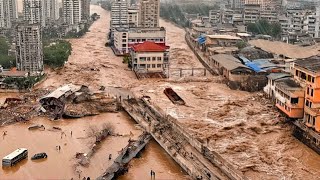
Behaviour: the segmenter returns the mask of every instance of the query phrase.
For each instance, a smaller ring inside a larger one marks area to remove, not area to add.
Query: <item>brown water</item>
[[[104,171],[112,162],[108,160],[108,155],[112,154],[114,158],[120,150],[126,145],[129,138],[130,131],[133,132],[135,139],[141,132],[140,128],[124,113],[105,113],[97,116],[81,118],[75,120],[49,121],[47,118],[39,117],[32,119],[28,124],[16,124],[0,128],[0,133],[6,130],[9,134],[0,139],[0,156],[1,158],[20,147],[28,148],[29,152],[29,159],[24,161],[13,167],[0,169],[0,179],[69,179],[78,177],[78,171],[81,177],[88,176],[95,178],[103,173]],[[96,22],[91,26],[90,31],[83,38],[70,40],[73,50],[68,62],[60,72],[48,71],[48,79],[36,88],[46,88],[50,86],[57,87],[67,83],[84,84],[96,89],[101,85],[119,87],[127,87],[131,84],[136,84],[137,81],[134,75],[122,62],[122,58],[114,56],[110,48],[105,47],[106,38],[109,26],[110,14],[97,6],[92,6],[92,12],[96,12],[101,15],[101,19]],[[150,175],[150,167],[157,172],[157,177],[164,179],[185,179],[186,175],[181,169],[165,152],[157,143],[151,142],[143,153],[141,159],[136,159],[132,161],[130,170],[128,175],[121,177],[125,179],[144,179]],[[95,126],[99,129],[104,123],[111,123],[115,128],[115,132],[124,135],[120,137],[109,137],[101,144],[100,148],[93,156],[88,167],[83,167],[77,166],[77,161],[74,156],[78,152],[87,153],[94,142],[93,138],[88,137],[88,130],[90,126]],[[37,161],[36,162],[29,160],[32,155],[40,152],[46,152],[48,155],[48,159]],[[45,131],[36,130],[29,132],[28,127],[33,124],[42,124],[46,127]],[[61,136],[61,131],[52,131],[53,126],[61,127],[66,136]],[[15,94],[0,94],[0,98],[6,96],[17,95]],[[56,150],[58,145],[62,146],[61,153]],[[94,67],[99,69],[99,71],[92,71],[89,67]],[[70,131],[74,132],[71,138]]]

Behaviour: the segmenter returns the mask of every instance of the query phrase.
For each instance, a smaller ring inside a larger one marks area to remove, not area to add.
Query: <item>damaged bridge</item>
[[[165,150],[193,179],[222,179],[243,180],[247,179],[243,174],[226,161],[219,155],[205,146],[197,140],[190,136],[179,123],[176,119],[159,111],[145,98],[137,99],[122,100],[121,104],[124,110],[138,123],[148,132],[153,136],[153,137]]]

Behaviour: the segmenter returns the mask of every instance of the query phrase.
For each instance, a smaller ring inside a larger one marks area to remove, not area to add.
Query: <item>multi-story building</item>
[[[76,25],[80,23],[81,21],[81,11],[82,13],[81,4],[81,0],[62,0],[63,5],[62,10],[62,14],[63,22],[68,25]]]
[[[245,4],[243,11],[243,20],[245,24],[250,23],[254,23],[258,21],[260,17],[260,8],[261,8],[259,4]]]
[[[82,20],[86,20],[86,21],[90,19],[90,0],[81,0],[81,6],[82,6],[81,10],[82,8],[81,13],[81,18]]]
[[[139,12],[139,27],[145,27],[143,28],[150,27],[159,27],[160,8],[160,0],[142,0],[140,1]]]
[[[12,27],[12,23],[15,22],[18,17],[17,12],[17,7],[16,0],[1,0],[0,3],[0,28],[10,28]]]
[[[43,6],[44,4],[42,0],[23,0],[23,13],[24,21],[28,22],[30,24],[38,24],[44,27],[46,26],[46,22],[44,16]]]
[[[245,0],[232,0],[231,5],[232,9],[239,9],[243,8],[244,4],[245,4]]]
[[[262,9],[260,12],[260,19],[265,20],[266,20],[271,23],[279,22],[278,16],[278,12],[274,9],[264,8],[266,9]]]
[[[287,117],[292,118],[302,118],[303,116],[304,104],[304,89],[297,83],[292,79],[290,78],[286,78],[275,81],[275,93],[276,107],[281,111],[287,115]]]
[[[129,28],[131,29],[125,28],[117,28],[115,32],[114,33],[114,46],[119,55],[122,54],[127,54],[133,45],[142,43],[146,41],[151,41],[164,46],[165,44],[166,30],[163,28]]]
[[[19,24],[16,28],[15,34],[16,46],[16,59],[17,69],[21,71],[27,71],[31,74],[29,75],[34,75],[38,74],[43,71],[43,53],[42,44],[41,33],[41,29],[40,25],[36,24],[31,24],[25,23],[23,24]]]
[[[138,14],[139,10],[138,9],[134,7],[130,7],[128,10],[128,21],[129,27],[138,27]]]
[[[209,13],[209,19],[210,23],[214,24],[221,23],[221,17],[222,19],[221,15],[220,10],[210,10]]]
[[[127,28],[128,26],[128,4],[127,0],[116,0],[112,3],[111,10],[111,17],[110,26],[111,32],[114,32],[115,29],[120,27],[121,28]]]
[[[43,0],[43,14],[46,24],[46,25],[51,23],[54,22],[59,19],[59,10],[58,1],[56,0]]]
[[[137,72],[148,73],[153,72],[151,73],[158,72],[164,72],[167,67],[168,63],[168,59],[167,48],[166,46],[157,44],[153,42],[148,41],[142,42],[144,43],[133,45],[130,54],[131,60],[130,64],[132,69],[133,70]]]
[[[299,60],[295,61],[294,68],[294,77],[305,89],[305,97],[304,112],[303,121],[307,127],[309,127],[313,129],[315,129],[315,131],[320,132],[320,62],[320,57],[311,57],[311,58]]]

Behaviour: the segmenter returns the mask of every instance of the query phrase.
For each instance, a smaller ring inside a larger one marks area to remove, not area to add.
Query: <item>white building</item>
[[[16,0],[0,0],[0,28],[10,28],[12,27],[12,23],[16,21],[18,16],[17,11],[17,7]]]
[[[132,28],[128,29],[122,28],[117,28],[115,32],[114,33],[114,45],[119,54],[127,54],[132,46],[136,44],[142,43],[146,41],[151,41],[157,43],[155,44],[165,45],[166,30],[163,28]]]
[[[136,8],[129,8],[128,11],[128,21],[129,27],[138,27],[138,19],[139,15],[138,17],[139,10]]]
[[[46,24],[52,22],[53,22],[59,19],[59,10],[58,1],[56,0],[43,0],[43,11],[44,17]]]
[[[137,71],[135,72],[145,73],[164,72],[167,67],[168,61],[167,48],[166,46],[157,44],[153,42],[147,41],[143,42],[145,43],[138,44],[133,46],[130,54],[131,58],[131,62],[130,62],[132,70]]]
[[[62,0],[63,7],[62,8],[62,14],[63,22],[68,25],[76,25],[80,23],[81,21],[81,11],[82,13],[81,4],[81,0]]]
[[[120,28],[127,28],[128,26],[128,4],[127,0],[116,0],[112,3],[111,10],[111,15],[110,28],[112,33],[116,28],[122,27]]]
[[[160,8],[160,0],[140,0],[139,13],[139,27],[159,27]]]
[[[31,73],[32,74],[37,74],[43,71],[43,54],[41,34],[41,29],[40,25],[34,24],[29,24],[25,23],[27,24],[21,24],[16,27],[15,35],[16,43],[16,59],[17,69],[21,71],[27,71]]]
[[[30,24],[38,24],[44,27],[46,26],[46,22],[44,16],[43,5],[44,7],[44,1],[40,0],[23,0],[23,14],[24,20],[28,22]]]

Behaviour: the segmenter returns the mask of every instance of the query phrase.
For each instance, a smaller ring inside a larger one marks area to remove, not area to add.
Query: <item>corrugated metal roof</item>
[[[217,62],[222,66],[228,70],[233,70],[239,68],[244,68],[250,70],[249,68],[241,63],[241,61],[234,57],[230,55],[224,54],[219,54],[211,56],[212,60],[213,59]]]

